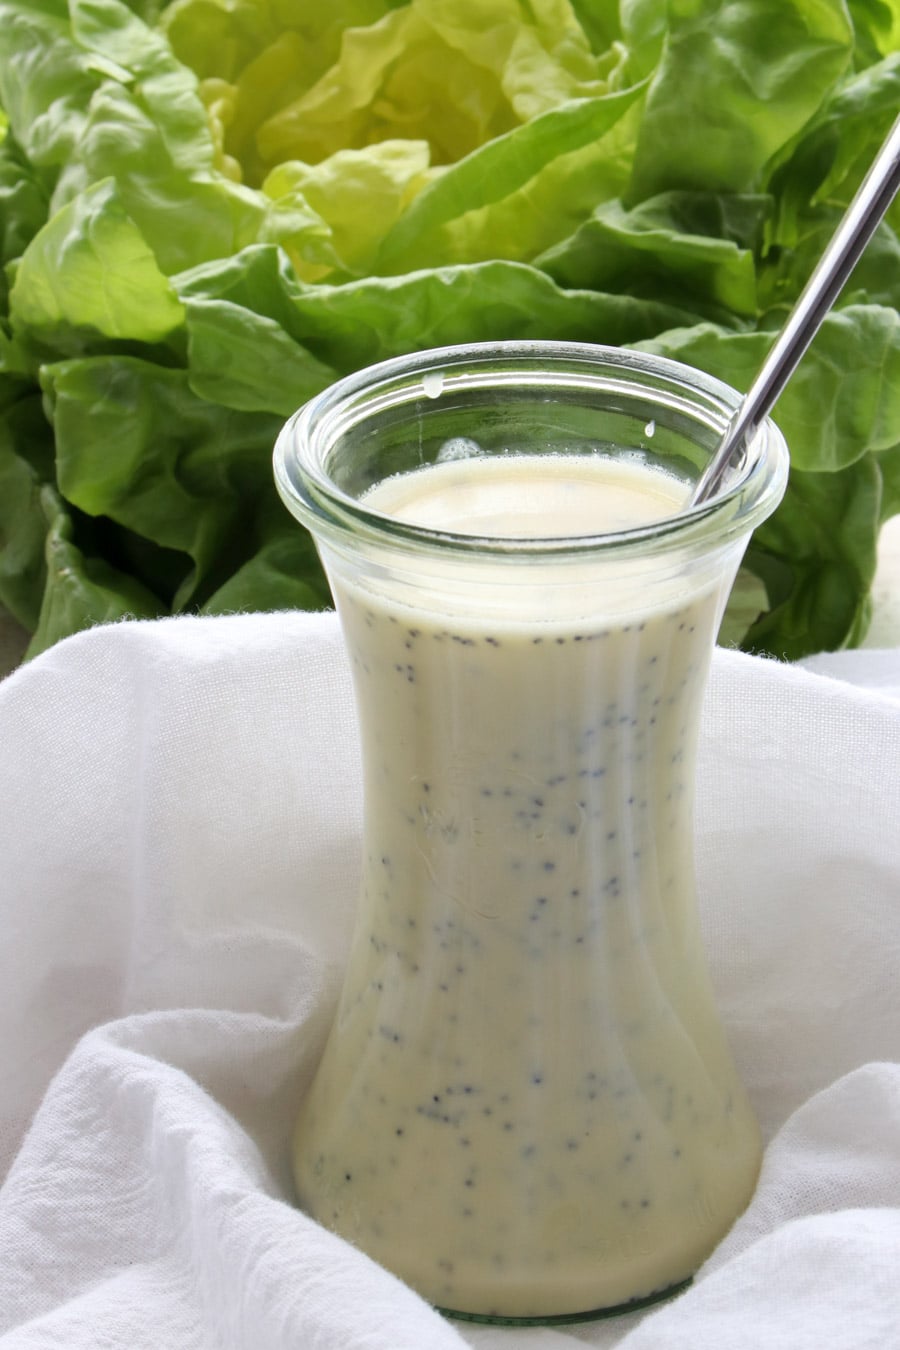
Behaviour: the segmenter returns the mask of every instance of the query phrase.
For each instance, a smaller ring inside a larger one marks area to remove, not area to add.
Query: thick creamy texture
[[[527,539],[584,536],[630,529],[676,514],[688,493],[684,484],[670,475],[649,471],[638,461],[597,457],[535,456],[512,455],[443,462],[424,470],[387,479],[366,497],[366,505],[394,518],[440,530],[490,537]]]
[[[758,1130],[731,1061],[712,999],[696,920],[692,848],[692,772],[699,708],[723,590],[731,579],[702,569],[643,587],[641,605],[624,615],[614,565],[580,562],[546,588],[529,563],[517,576],[507,618],[497,617],[492,570],[456,560],[457,592],[447,612],[448,581],[403,584],[326,554],[355,673],[365,765],[366,835],[361,907],[336,1023],[297,1127],[295,1161],[298,1194],[305,1208],[445,1308],[488,1316],[536,1318],[613,1306],[660,1292],[692,1274],[747,1202],[758,1174]],[[684,486],[642,465],[578,459],[574,496],[563,459],[519,458],[442,464],[378,486],[367,501],[378,510],[458,531],[557,536],[577,531],[634,525],[677,512]],[[521,598],[542,597],[530,615]]]

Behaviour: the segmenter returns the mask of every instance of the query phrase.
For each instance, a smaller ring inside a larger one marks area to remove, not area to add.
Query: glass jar
[[[739,401],[734,391],[696,370],[643,353],[576,344],[534,342],[445,348],[386,362],[337,382],[288,421],[275,449],[276,481],[286,505],[313,533],[334,593],[353,673],[363,754],[365,805],[362,894],[337,1017],[295,1133],[295,1174],[299,1201],[309,1213],[374,1257],[442,1309],[480,1320],[573,1320],[656,1298],[687,1281],[747,1204],[759,1173],[760,1137],[714,1005],[698,927],[693,856],[693,777],[702,695],[722,609],[752,528],[775,508],[785,486],[788,452],[774,424],[764,425],[711,503],[616,533],[526,539],[453,533],[399,520],[376,510],[365,495],[388,478],[433,464],[493,456],[562,455],[572,467],[601,456],[663,469],[683,481],[685,499]]]

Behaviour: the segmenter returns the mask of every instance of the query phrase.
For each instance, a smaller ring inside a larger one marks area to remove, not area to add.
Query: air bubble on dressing
[[[441,446],[436,457],[438,463],[464,460],[478,456],[482,454],[482,449],[478,442],[468,437],[457,436],[449,438]]]
[[[656,428],[655,420],[651,420],[645,425],[644,430],[645,435],[650,439],[654,436]]]
[[[425,374],[422,381],[424,391],[427,397],[431,399],[436,399],[441,395],[444,385],[444,376],[442,372],[429,371]]]

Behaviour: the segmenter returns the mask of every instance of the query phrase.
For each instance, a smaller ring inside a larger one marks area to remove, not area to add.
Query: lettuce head
[[[31,654],[88,625],[122,616],[323,606],[329,595],[309,537],[281,508],[272,485],[270,451],[285,416],[337,377],[376,360],[442,343],[539,337],[636,346],[680,359],[746,388],[900,106],[900,0],[331,0],[129,0],[0,0],[0,600],[32,633]],[[793,453],[785,502],[754,536],[726,617],[724,639],[786,658],[853,643],[864,634],[880,524],[900,508],[900,213],[895,205],[775,410]]]

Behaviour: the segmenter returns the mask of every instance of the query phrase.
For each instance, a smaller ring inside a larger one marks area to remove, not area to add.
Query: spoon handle
[[[767,355],[753,383],[730,422],[714,454],[696,484],[689,505],[699,505],[718,491],[735,453],[754,434],[771,409],[853,269],[900,186],[900,121],[898,117],[786,322],[778,338]]]

